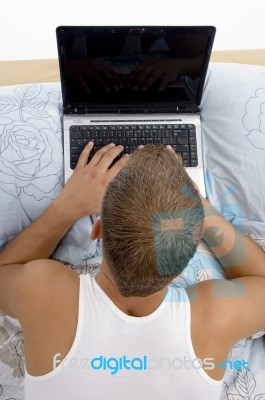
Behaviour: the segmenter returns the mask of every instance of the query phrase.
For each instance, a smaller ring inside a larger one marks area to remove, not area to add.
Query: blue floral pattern
[[[58,109],[61,93],[57,91],[46,92],[42,90],[42,85],[33,84],[15,87],[13,97],[0,97],[0,190],[18,199],[30,221],[36,217],[31,200],[40,202],[40,211],[51,202],[62,188],[62,181],[63,165],[61,131]],[[57,103],[57,113],[53,117],[49,112],[49,108]]]

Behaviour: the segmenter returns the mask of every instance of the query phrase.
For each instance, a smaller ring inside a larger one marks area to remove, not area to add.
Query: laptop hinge
[[[153,108],[152,106],[144,108],[145,107],[124,107],[120,108],[114,107],[113,108],[107,107],[98,107],[70,106],[64,107],[64,114],[77,114],[75,115],[83,114],[135,114],[170,113],[199,113],[199,107],[195,105],[191,105],[193,106],[189,106],[157,107]]]

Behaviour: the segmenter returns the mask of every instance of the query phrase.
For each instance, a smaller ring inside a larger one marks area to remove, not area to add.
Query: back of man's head
[[[125,166],[108,186],[103,202],[101,221],[102,221],[103,254],[120,292],[124,296],[145,296],[150,295],[162,289],[181,273],[193,256],[201,238],[204,214],[202,204],[198,192],[183,166],[181,159],[163,146],[153,146],[149,145],[134,152]]]

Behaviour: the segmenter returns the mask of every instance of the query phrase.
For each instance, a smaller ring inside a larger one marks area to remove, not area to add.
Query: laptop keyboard
[[[94,140],[94,146],[91,153],[90,158],[102,147],[109,143],[113,143],[124,146],[124,153],[130,153],[141,145],[150,144],[161,144],[166,145],[170,144],[173,148],[182,158],[185,167],[195,167],[198,165],[197,150],[195,125],[191,124],[164,124],[140,125],[95,125],[91,126],[77,125],[70,126],[70,168],[74,169],[78,161],[78,159],[83,149],[89,141]]]

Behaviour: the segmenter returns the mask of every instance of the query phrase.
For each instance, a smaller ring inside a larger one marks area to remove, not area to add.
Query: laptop
[[[125,153],[130,153],[142,144],[170,144],[181,157],[188,174],[197,184],[201,192],[205,195],[202,152],[200,109],[201,98],[214,39],[216,30],[214,26],[106,26],[60,26],[56,30],[63,102],[64,158],[64,178],[66,182],[72,174],[84,146],[90,141],[94,140],[93,154],[108,143],[123,144]]]

